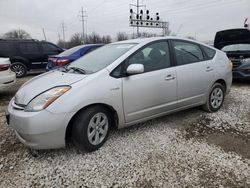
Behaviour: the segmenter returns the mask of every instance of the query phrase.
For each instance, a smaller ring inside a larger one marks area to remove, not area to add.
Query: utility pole
[[[58,40],[61,41],[60,33],[58,31]]]
[[[149,12],[150,11],[146,9],[146,5],[140,5],[139,0],[137,0],[137,4],[130,4],[130,15],[129,20],[131,28],[132,27],[136,27],[137,29],[137,37],[139,37],[139,27],[152,28],[158,28],[163,29],[163,36],[167,35],[167,34],[169,31],[169,22],[166,22],[161,20],[158,12],[156,12],[154,16],[150,16]],[[141,6],[145,8],[145,10],[139,10]],[[134,11],[133,7],[136,7],[136,10]]]
[[[80,13],[81,14],[77,16],[79,16],[81,20],[80,20],[82,23],[82,32],[83,42],[84,44],[85,30],[84,24],[85,20],[86,16],[87,18],[86,11],[83,10],[83,8],[82,6]]]
[[[136,5],[137,9],[137,15],[139,15],[139,0],[137,0],[137,7]],[[137,36],[139,36],[139,25],[137,25]]]
[[[42,28],[45,41],[46,41],[46,36],[44,28]]]
[[[63,35],[64,47],[65,49],[65,25],[63,21],[61,25]]]

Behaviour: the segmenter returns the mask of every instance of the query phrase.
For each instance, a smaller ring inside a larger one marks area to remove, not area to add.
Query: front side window
[[[178,41],[174,41],[173,44],[175,54],[177,63],[177,65],[184,65],[192,63],[199,62],[204,60],[203,54],[199,46],[195,44],[188,42]]]
[[[39,49],[37,44],[35,43],[20,43],[19,46],[20,46],[20,50],[22,54],[37,54],[39,53]]]
[[[42,47],[44,52],[46,53],[47,52],[58,52],[58,48],[55,46],[51,44],[47,43],[42,43]]]
[[[132,64],[143,64],[144,66],[144,72],[148,72],[161,69],[167,68],[171,66],[170,61],[170,57],[168,44],[165,40],[164,42],[159,42],[151,44],[140,50],[135,54],[128,59],[127,65],[126,67]]]
[[[106,45],[93,51],[93,52],[87,54],[78,59],[70,64],[68,67],[76,67],[84,70],[87,72],[93,73],[98,71],[106,67],[112,63],[121,56],[138,44],[132,43],[122,43],[120,44],[114,44]]]

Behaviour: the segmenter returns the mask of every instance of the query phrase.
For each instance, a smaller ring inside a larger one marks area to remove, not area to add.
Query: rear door
[[[127,67],[132,64],[144,64],[144,73],[140,74],[127,76],[122,79],[123,91],[123,96],[125,119],[127,123],[161,114],[173,109],[176,108],[176,101],[177,97],[176,92],[176,74],[175,67],[171,66],[169,47],[167,41],[160,41],[148,45],[143,48],[130,57],[127,61],[125,67]]]
[[[178,103],[178,107],[190,106],[204,102],[206,95],[210,88],[212,83],[213,71],[212,63],[208,60],[206,58],[202,50],[198,44],[182,40],[173,40],[171,42],[174,55],[175,55],[176,71],[178,80],[177,87]]]

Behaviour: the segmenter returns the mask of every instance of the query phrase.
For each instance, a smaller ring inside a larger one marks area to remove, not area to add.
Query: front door
[[[176,78],[176,72],[175,67],[171,67],[169,48],[167,41],[160,41],[148,45],[143,48],[129,58],[126,62],[126,68],[131,64],[144,64],[144,73],[140,74],[127,76],[122,79],[123,89],[123,96],[125,119],[126,123],[128,123],[142,119],[152,117],[159,114],[164,113],[175,108],[176,106],[177,95],[176,92],[177,83]]]

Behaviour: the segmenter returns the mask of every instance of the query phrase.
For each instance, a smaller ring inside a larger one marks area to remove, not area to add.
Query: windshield
[[[228,52],[239,51],[250,51],[250,44],[232,44],[234,45],[229,45],[222,48],[222,51]]]
[[[66,56],[68,56],[74,53],[80,49],[84,47],[85,46],[80,45],[82,46],[77,46],[69,49],[57,55],[57,56],[61,57]]]
[[[128,51],[137,44],[127,44],[123,43],[125,44],[114,44],[106,45],[86,55],[71,63],[68,67],[68,68],[72,67],[76,67],[86,71],[86,72],[90,72],[93,73],[98,71],[106,67],[112,63],[122,55]]]

